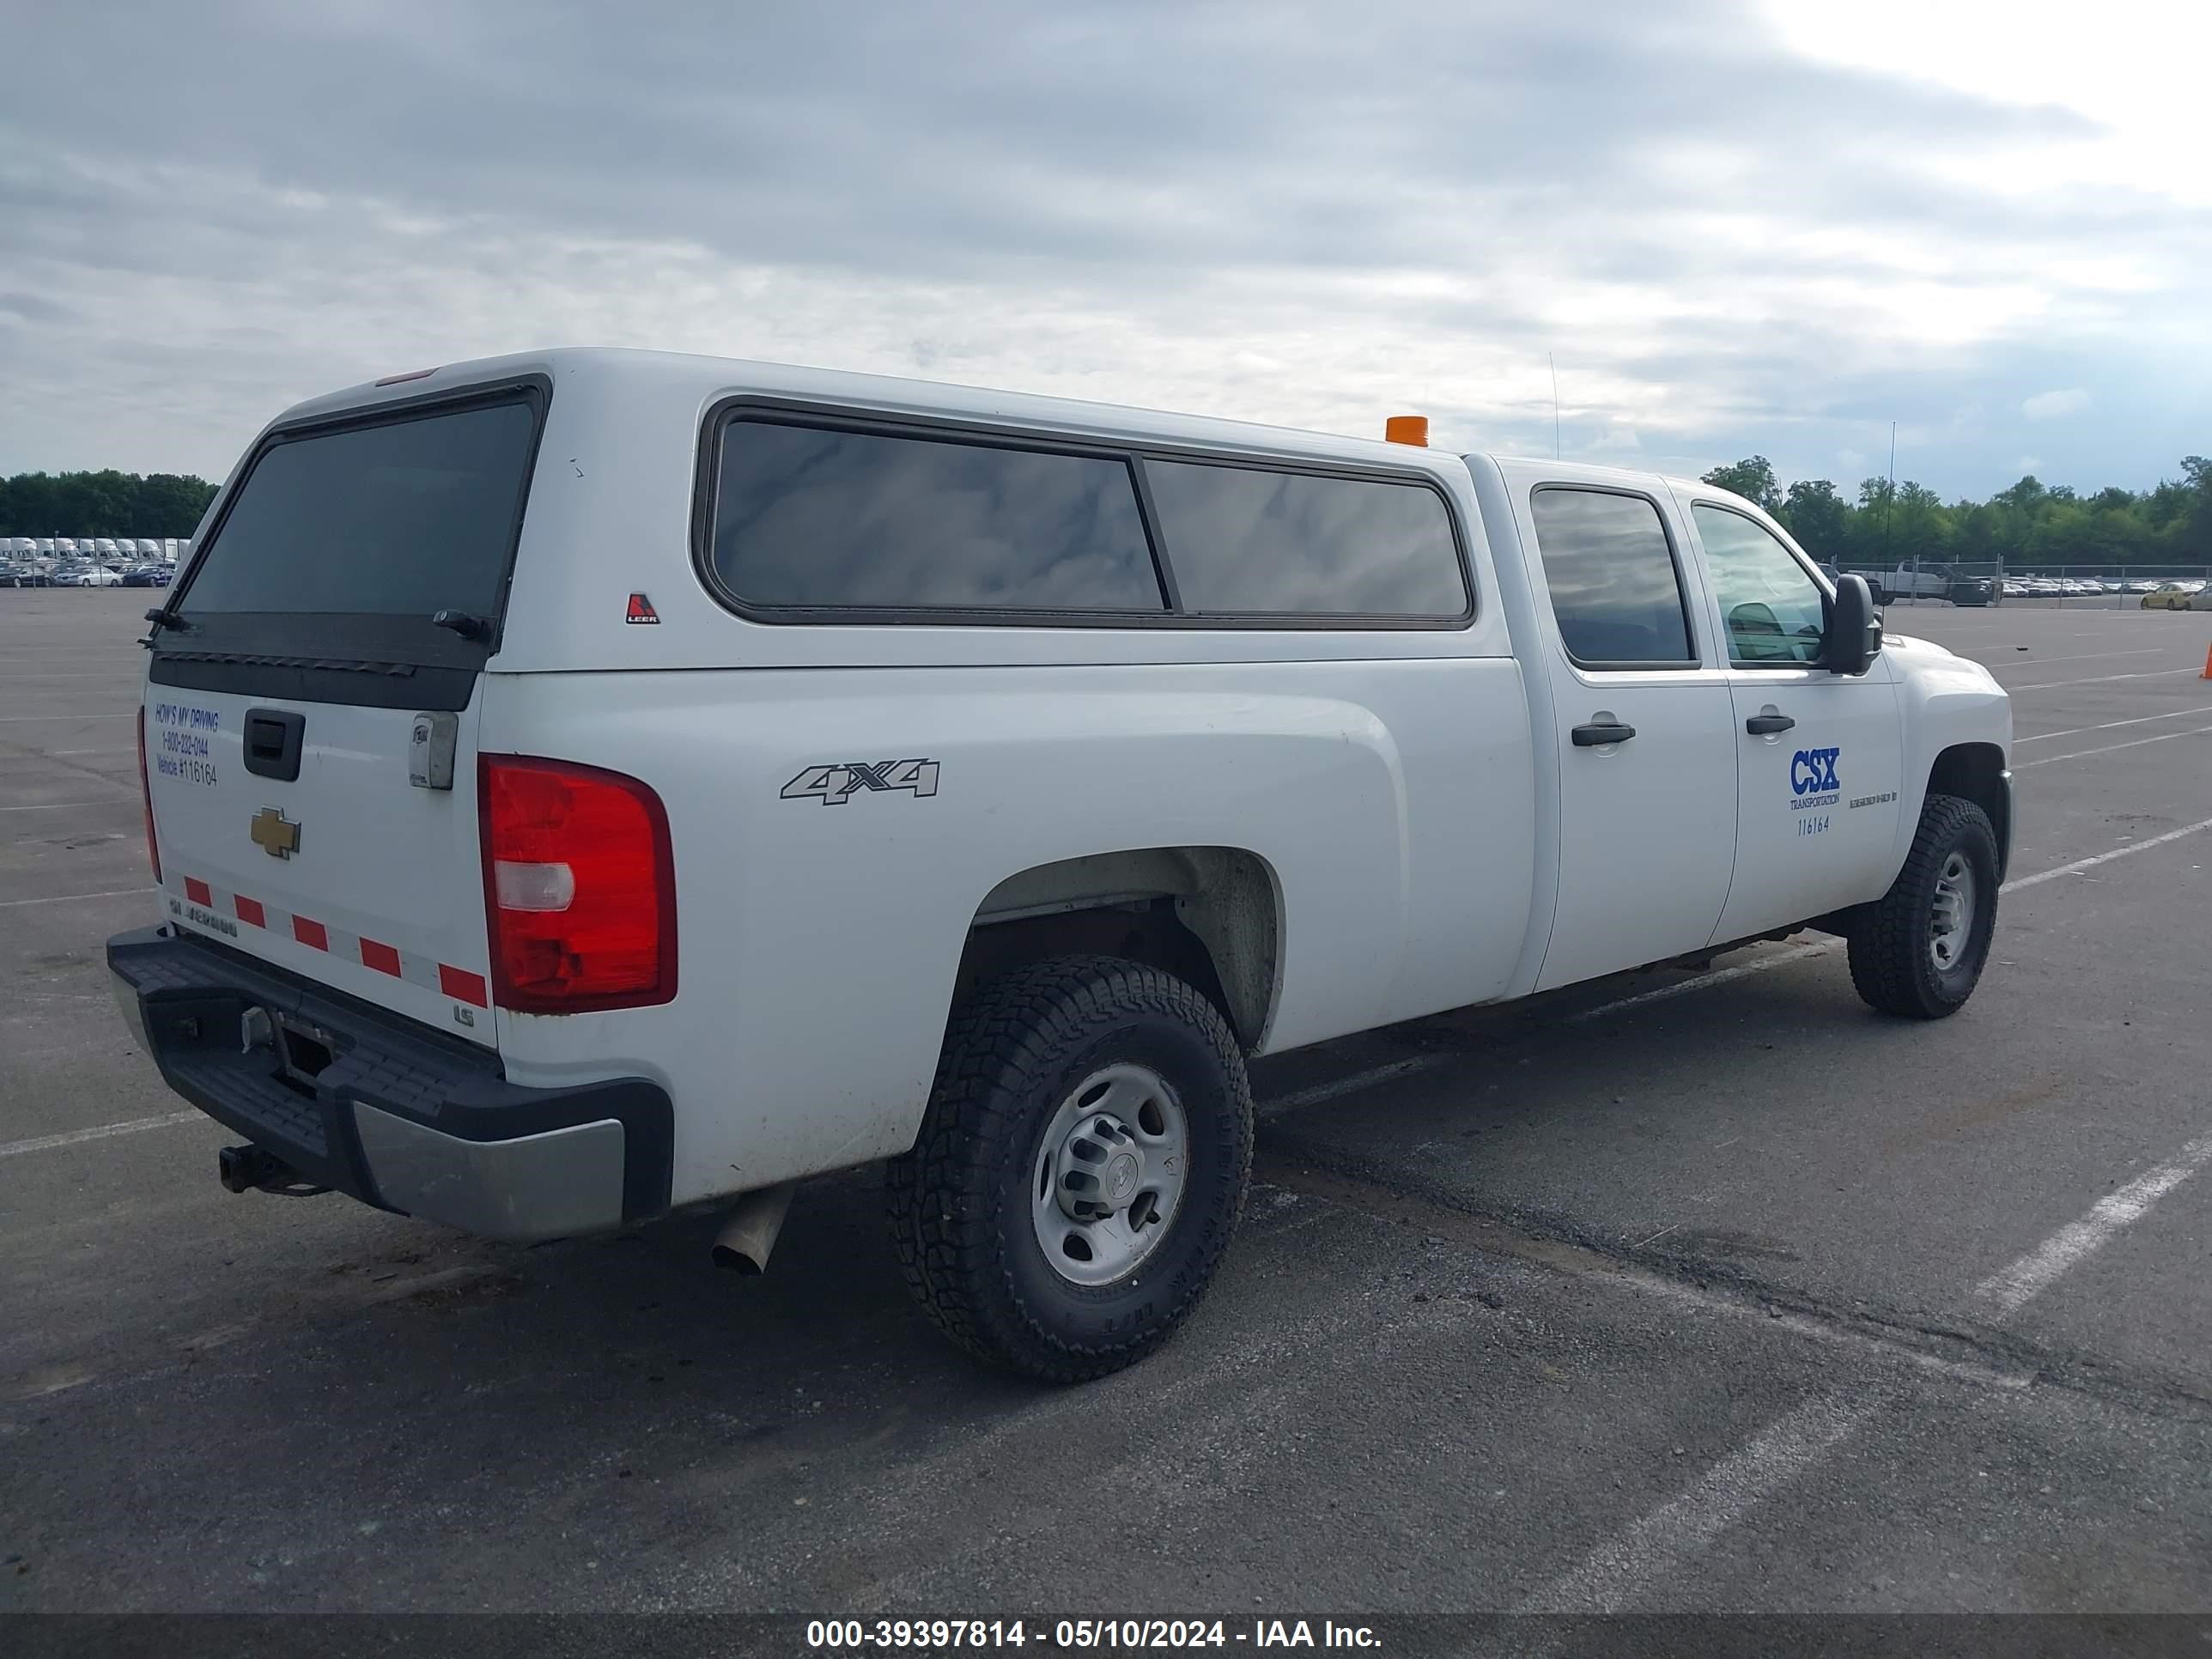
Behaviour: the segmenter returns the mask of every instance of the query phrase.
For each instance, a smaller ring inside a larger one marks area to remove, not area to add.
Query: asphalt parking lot
[[[0,592],[0,1609],[675,1611],[985,1618],[1611,1611],[2202,1613],[2212,1605],[2212,684],[2201,679],[2212,616],[2089,607],[1893,608],[1888,623],[1984,660],[2014,693],[2021,825],[1990,970],[1964,1013],[1930,1026],[1884,1020],[1852,995],[1840,948],[1816,936],[1494,1012],[1445,1015],[1261,1065],[1261,1185],[1222,1279],[1188,1329],[1152,1361],[1093,1387],[1056,1393],[977,1373],[908,1304],[866,1175],[806,1189],[766,1278],[739,1280],[708,1265],[709,1220],[682,1219],[610,1240],[509,1249],[330,1198],[232,1197],[214,1179],[223,1132],[166,1093],[111,1008],[100,949],[108,934],[152,920],[132,750],[142,592]]]

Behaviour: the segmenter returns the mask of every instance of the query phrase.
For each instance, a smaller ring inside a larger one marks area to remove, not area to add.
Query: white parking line
[[[1832,953],[1844,945],[1841,939],[1829,939],[1810,942],[1729,968],[1711,972],[1576,1012],[1561,1023],[1577,1024],[1725,983],[1794,963]],[[2000,894],[2009,894],[2120,859],[2212,829],[2210,818],[2068,864],[2005,883]]]
[[[139,711],[134,708],[119,713],[79,713],[0,717],[0,723],[51,723],[72,720],[127,720],[135,718]]]
[[[2191,1143],[2176,1159],[2147,1172],[2098,1202],[2085,1216],[2064,1227],[2041,1245],[1981,1283],[1977,1291],[2008,1314],[2024,1305],[2072,1267],[2108,1243],[2121,1229],[2147,1214],[2158,1200],[2212,1160],[2212,1136]]]
[[[1291,1109],[1315,1103],[1440,1065],[1450,1057],[1443,1054],[1421,1055],[1384,1064],[1328,1082],[1314,1085],[1258,1103],[1269,1109]]]
[[[2191,824],[2030,876],[2016,878],[2004,884],[2000,892],[2008,894],[2096,866],[2212,829],[2212,817]]]
[[[1522,1601],[1516,1611],[1534,1613],[1619,1613],[1634,1606],[1640,1595],[1658,1580],[1678,1581],[1686,1562],[1751,1510],[1805,1472],[1873,1413],[1871,1404],[1846,1407],[1824,1395],[1810,1399],[1710,1468],[1699,1482],[1594,1548],[1580,1564]]]
[[[211,1121],[197,1109],[110,1124],[8,1143],[0,1143],[0,1158],[195,1121]]]
[[[1688,1562],[1753,1508],[1813,1467],[1874,1415],[1873,1405],[1845,1406],[1830,1396],[1814,1397],[1711,1468],[1695,1485],[1592,1549],[1577,1565],[1523,1600],[1517,1611],[1540,1613],[1617,1613],[1628,1610],[1654,1583],[1679,1582]],[[2212,1161],[2212,1136],[2192,1142],[2174,1159],[2140,1176],[2094,1206],[2087,1214],[1977,1286],[1977,1294],[1997,1304],[1999,1320],[2008,1317],[2151,1210],[2160,1199]],[[2064,873],[2062,868],[2031,880]]]
[[[2005,687],[2007,693],[2044,689],[2057,689],[2068,686],[2148,678],[2161,678],[2188,674],[2202,678],[2202,670],[2194,667],[2158,671],[2151,671],[2082,678],[2067,681],[2034,684]]]
[[[2148,647],[2136,650],[2079,653],[2063,656],[2039,658],[2029,655],[2007,657],[1983,665],[1992,669],[2001,666],[2034,668],[2062,662],[2160,653],[2165,647]]]
[[[2108,744],[2086,750],[2016,763],[2014,769],[2018,770],[2071,759],[2085,757],[2212,732],[2212,725],[2201,727]]]
[[[135,798],[128,793],[100,801],[92,801],[0,806],[0,812],[58,810],[135,804]]]
[[[2059,738],[2106,730],[2212,713],[2212,705],[2200,705],[2193,708],[2102,723],[2087,727],[2071,729],[2014,738],[2014,745]]]
[[[39,897],[0,901],[0,908],[13,908],[135,895],[149,896],[160,890],[148,884],[122,890],[106,890],[94,892],[46,896]]]
[[[1842,941],[1831,939],[1808,943],[1728,968],[1711,972],[1571,1014],[1563,1024],[1582,1023],[1632,1008],[1671,999],[1692,991],[1725,983],[1832,951],[1841,947]]]

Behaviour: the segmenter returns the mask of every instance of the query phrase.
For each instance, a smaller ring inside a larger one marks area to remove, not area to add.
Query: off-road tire
[[[890,1163],[885,1192],[891,1236],[909,1285],[932,1318],[957,1343],[986,1364],[1048,1382],[1072,1383],[1127,1367],[1160,1346],[1192,1310],[1211,1283],[1242,1213],[1250,1171],[1254,1109],[1242,1054],[1220,1012],[1190,984],[1152,967],[1108,957],[1067,957],[1027,966],[1001,977],[953,1016],[921,1133],[913,1150]],[[1127,1061],[1152,1067],[1176,1090],[1188,1124],[1189,1169],[1182,1200],[1154,1250],[1123,1278],[1095,1287],[1072,1284],[1050,1266],[1032,1222],[1029,1187],[1048,1122],[1072,1090],[1102,1066]]]
[[[1911,850],[1888,893],[1856,915],[1848,935],[1850,967],[1854,987],[1866,1004],[1881,1012],[1906,1018],[1933,1020],[1954,1013],[1972,996],[1986,961],[1996,916],[1999,882],[1996,839],[1988,817],[1978,805],[1960,798],[1932,793],[1926,800]],[[1929,937],[1938,879],[1952,853],[1962,854],[1973,875],[1974,902],[1966,945],[1949,969],[1940,969],[1930,955]]]

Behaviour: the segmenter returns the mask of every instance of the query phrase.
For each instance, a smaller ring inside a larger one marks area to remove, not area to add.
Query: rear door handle
[[[1745,727],[1747,733],[1753,735],[1771,735],[1793,729],[1796,723],[1793,718],[1784,714],[1756,714],[1747,719]]]
[[[283,781],[296,781],[300,774],[304,732],[304,714],[296,711],[252,708],[246,714],[243,733],[243,762],[249,773]]]
[[[1570,730],[1573,745],[1579,747],[1592,747],[1624,742],[1636,736],[1636,727],[1624,723],[1595,721],[1577,726]]]

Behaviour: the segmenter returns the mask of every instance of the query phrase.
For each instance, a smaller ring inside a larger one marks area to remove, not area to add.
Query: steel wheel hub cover
[[[1162,1076],[1147,1066],[1124,1062],[1105,1067],[1084,1079],[1055,1110],[1042,1137],[1030,1188],[1032,1223],[1039,1246],[1055,1273],[1073,1283],[1094,1286],[1121,1278],[1139,1266],[1164,1240],[1178,1210],[1188,1170],[1188,1127],[1178,1095]]]

